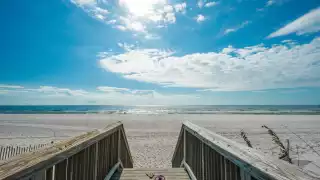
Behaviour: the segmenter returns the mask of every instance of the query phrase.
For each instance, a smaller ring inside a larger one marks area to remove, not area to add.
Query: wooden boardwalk
[[[154,180],[159,175],[165,176],[165,180],[190,180],[190,179],[187,173],[184,168],[176,168],[160,169],[132,168],[124,168],[122,172],[115,173],[111,179],[112,180]]]
[[[92,131],[52,145],[19,155],[0,165],[0,180],[157,180],[160,175],[164,176],[165,180],[320,180],[320,175],[312,173],[279,159],[265,155],[255,149],[244,146],[189,122],[184,122],[182,126],[175,150],[172,159],[172,168],[162,169],[149,169],[133,168],[133,161],[122,122],[118,122],[109,125],[103,129]]]

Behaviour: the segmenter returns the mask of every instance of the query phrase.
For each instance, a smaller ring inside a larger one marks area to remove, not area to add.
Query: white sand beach
[[[272,141],[266,130],[260,127],[265,124],[273,129],[280,137],[284,141],[289,138],[292,150],[291,155],[294,160],[297,160],[297,148],[298,146],[300,165],[304,168],[319,173],[320,171],[320,133],[320,116],[314,115],[207,115],[119,115],[91,114],[65,114],[61,115],[35,114],[22,114],[18,115],[4,114],[0,114],[0,146],[11,145],[25,145],[55,142],[73,136],[98,128],[102,128],[108,124],[117,121],[122,121],[124,124],[135,167],[170,167],[172,155],[174,150],[182,122],[187,120],[213,131],[219,134],[243,144],[244,142],[240,135],[240,130],[242,129],[247,132],[248,136],[252,143],[253,147],[260,150],[264,153],[277,156],[279,149]],[[312,146],[316,153],[309,147],[308,147],[304,141]],[[297,136],[301,137],[305,141],[300,140]]]

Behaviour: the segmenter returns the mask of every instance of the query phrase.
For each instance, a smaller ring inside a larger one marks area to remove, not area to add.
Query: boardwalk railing
[[[15,157],[10,161],[0,165],[0,180],[14,180],[18,179],[25,180],[103,180],[111,170],[115,171],[115,167],[129,168],[133,167],[133,163],[126,137],[122,123],[118,122],[108,126],[102,130],[96,130],[73,138],[68,140],[40,150],[24,154]]]
[[[182,126],[172,161],[172,167],[185,167],[191,178],[191,179],[204,180],[315,180],[320,179],[319,175],[312,174],[296,166],[275,158],[266,156],[257,150],[244,146],[189,122],[185,122]]]
[[[44,147],[50,145],[48,144],[35,144],[37,145],[21,146],[1,146],[0,149],[0,161],[6,160],[11,158],[12,157],[28,152],[30,152]]]

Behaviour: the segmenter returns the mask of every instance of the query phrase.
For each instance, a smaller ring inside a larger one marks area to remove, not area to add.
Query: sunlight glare
[[[166,0],[119,0],[119,5],[122,6],[123,6],[128,9],[130,13],[134,16],[141,17],[149,16],[155,14],[156,9],[158,5],[164,5],[166,4]]]

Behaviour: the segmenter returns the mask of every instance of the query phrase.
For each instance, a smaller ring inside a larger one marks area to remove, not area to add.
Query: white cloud
[[[187,6],[186,2],[182,2],[184,3],[176,4],[175,3],[174,8],[176,12],[180,12],[185,13],[186,12],[186,8]]]
[[[128,92],[131,90],[127,88],[110,87],[108,86],[100,86],[96,88],[98,89],[97,90],[105,92]]]
[[[48,86],[41,86],[38,88],[18,89],[0,90],[0,105],[11,105],[9,104],[18,105],[25,104],[32,105],[53,105],[51,104],[63,105],[67,104],[68,105],[98,104],[119,105],[157,105],[190,104],[190,102],[194,102],[199,97],[194,94],[163,94],[153,90],[141,90],[104,86],[99,86],[96,90],[92,91],[79,90],[67,88],[63,88]]]
[[[238,30],[243,28],[252,22],[248,21],[246,21],[244,22],[239,25],[235,27],[226,29],[224,32],[225,36],[226,35],[230,33],[238,31]]]
[[[228,34],[236,31],[239,29],[232,28],[228,28],[230,29],[226,29],[224,32],[224,34]]]
[[[113,19],[108,21],[107,20],[107,24],[114,24],[118,21],[114,19]]]
[[[224,91],[251,90],[271,89],[278,88],[311,87],[320,86],[320,63],[319,59],[320,55],[320,38],[316,38],[309,43],[303,44],[276,44],[270,47],[267,47],[261,44],[242,48],[235,48],[231,46],[218,52],[200,53],[189,54],[182,56],[174,56],[172,52],[154,49],[142,49],[134,50],[121,54],[110,56],[100,60],[101,66],[108,71],[122,75],[125,78],[140,81],[158,84],[163,86],[186,87],[200,88]]]
[[[106,18],[104,16],[100,14],[96,14],[95,16],[97,19],[104,20]]]
[[[71,2],[80,6],[89,5],[95,5],[96,4],[96,0],[71,0]]]
[[[266,4],[266,7],[271,6],[277,2],[274,0],[268,0]]]
[[[162,21],[165,23],[171,23],[171,24],[176,22],[176,19],[174,11],[174,7],[170,5],[166,5],[165,7],[164,5],[163,11],[164,12],[160,11],[163,17]]]
[[[11,89],[22,89],[25,87],[22,86],[12,85],[0,84],[0,88]]]
[[[120,5],[128,9],[129,13],[126,17],[120,16],[120,25],[124,26],[127,30],[138,31],[147,34],[149,33],[146,28],[148,24],[152,23],[165,24],[171,24],[176,22],[174,7],[163,0],[145,1],[139,3],[139,2],[128,0],[122,0],[121,2],[120,0]],[[130,21],[125,21],[123,20],[124,18],[129,20]]]
[[[117,43],[117,45],[121,48],[126,51],[128,51],[132,50],[135,46],[136,45],[124,43]]]
[[[302,16],[273,33],[268,36],[267,38],[272,38],[287,35],[295,33],[297,35],[301,35],[313,33],[318,32],[320,29],[320,7],[319,7],[315,9]]]
[[[145,27],[142,23],[138,21],[133,21],[135,20],[125,17],[121,16],[120,19],[120,20],[125,28],[127,30],[131,30],[133,31],[145,33],[146,31]],[[120,27],[122,27],[121,25]]]
[[[276,5],[279,6],[285,3],[291,1],[289,0],[267,0],[264,6],[265,7],[259,8],[257,8],[256,11],[261,12],[262,12],[271,7]]]
[[[176,18],[174,13],[172,12],[170,13],[166,13],[164,20],[167,22],[171,23],[175,23],[176,22]]]
[[[104,15],[109,14],[109,11],[105,9],[98,7],[96,7],[95,10],[97,14],[103,14]]]
[[[265,5],[265,9],[266,8],[276,5],[281,5],[285,3],[291,1],[289,0],[268,0]]]
[[[126,31],[127,29],[127,28],[121,25],[114,26],[116,27],[116,28],[122,31]]]
[[[106,6],[104,2],[96,0],[69,0],[74,4],[83,10],[92,17],[122,31],[133,31],[133,35],[136,36],[138,35],[144,37],[153,37],[147,35],[152,33],[146,28],[152,25],[161,26],[165,26],[169,24],[173,24],[176,22],[176,18],[175,13],[177,12],[184,13],[186,8],[186,3],[182,3],[174,5],[169,3],[165,0],[145,0],[141,1],[123,0],[119,0],[119,4],[114,4],[113,9]],[[145,38],[148,39],[156,39],[154,38]],[[109,10],[105,8],[108,7]]]
[[[201,14],[200,14],[196,16],[195,19],[198,23],[200,23],[206,20],[207,18]]]
[[[205,8],[206,6],[207,8],[215,6],[219,4],[218,2],[212,1],[214,2],[209,2],[205,4]]]
[[[72,3],[81,8],[87,13],[91,16],[99,20],[104,21],[106,18],[107,20],[107,14],[109,14],[109,11],[106,9],[99,7],[99,6],[96,0],[71,0],[71,4]]]
[[[36,89],[29,89],[29,91],[36,91],[44,93],[59,95],[75,96],[79,96],[87,94],[89,92],[82,90],[74,90],[66,88],[59,88],[51,86],[40,86],[40,88]]]
[[[198,0],[197,5],[199,8],[202,8],[204,4],[203,0]]]
[[[146,95],[156,93],[154,90],[140,90],[134,89],[122,88],[114,87],[104,86],[101,86],[97,87],[97,90],[100,91],[110,93],[116,92],[125,94],[142,95]]]

